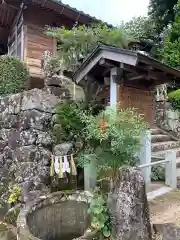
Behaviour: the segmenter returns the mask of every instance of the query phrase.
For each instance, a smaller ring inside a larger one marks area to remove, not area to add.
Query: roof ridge
[[[111,27],[109,28],[113,27],[113,25],[106,22],[102,20],[95,17],[96,16],[90,16],[92,15],[88,14],[81,10],[76,9],[78,8],[72,7],[68,4],[63,3],[63,1],[59,0],[48,0],[51,1],[60,5],[74,11],[83,15],[86,17],[90,18],[95,21],[104,23],[105,24],[109,27]]]
[[[63,3],[61,0],[48,0],[54,2],[68,8],[72,10],[78,12],[76,13],[80,13],[88,17],[98,21],[102,21],[101,20],[96,18],[95,16],[91,16],[90,14],[86,14],[86,13],[82,11],[77,9],[77,8],[72,7],[68,4]]]

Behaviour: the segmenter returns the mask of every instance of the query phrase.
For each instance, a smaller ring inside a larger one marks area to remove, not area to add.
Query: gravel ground
[[[153,223],[174,223],[179,226],[180,226],[180,190],[176,190],[155,199],[149,202],[150,216],[152,224]]]

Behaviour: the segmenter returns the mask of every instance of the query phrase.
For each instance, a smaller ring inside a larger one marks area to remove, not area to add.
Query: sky
[[[118,25],[123,21],[127,21],[131,20],[133,16],[147,15],[149,0],[62,0],[63,3],[68,4],[72,7],[74,7],[97,18],[102,20],[108,22],[109,24]]]

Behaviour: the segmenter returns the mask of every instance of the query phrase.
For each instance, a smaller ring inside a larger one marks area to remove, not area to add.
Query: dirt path
[[[178,190],[169,193],[154,200],[150,201],[149,205],[151,220],[152,223],[174,223],[179,226],[180,226],[180,190]]]

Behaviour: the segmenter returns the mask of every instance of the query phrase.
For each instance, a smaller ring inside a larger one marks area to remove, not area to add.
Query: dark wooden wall
[[[41,60],[42,62],[44,52],[49,50],[54,56],[57,50],[57,43],[55,39],[46,35],[45,30],[46,26],[65,26],[69,28],[73,26],[72,20],[66,18],[61,15],[56,15],[58,14],[49,10],[45,10],[40,7],[29,6],[24,12],[24,60],[28,67],[30,74],[33,79],[32,81],[33,85],[32,87],[38,87],[43,86],[44,82],[43,81],[43,74],[41,68]]]
[[[149,123],[150,126],[153,126],[154,120],[154,92],[149,90],[140,89],[122,86],[117,87],[117,91],[118,103],[120,103],[120,108],[136,108],[139,113],[144,115],[144,118],[147,123]]]
[[[37,28],[34,26],[26,25],[25,28],[25,34],[24,61],[26,62],[30,72],[31,76],[40,78],[42,77],[41,64],[41,60],[42,62],[44,52],[48,50],[49,52],[50,50],[51,54],[55,54],[56,50],[56,41],[52,38],[49,37],[45,35],[43,29]]]

